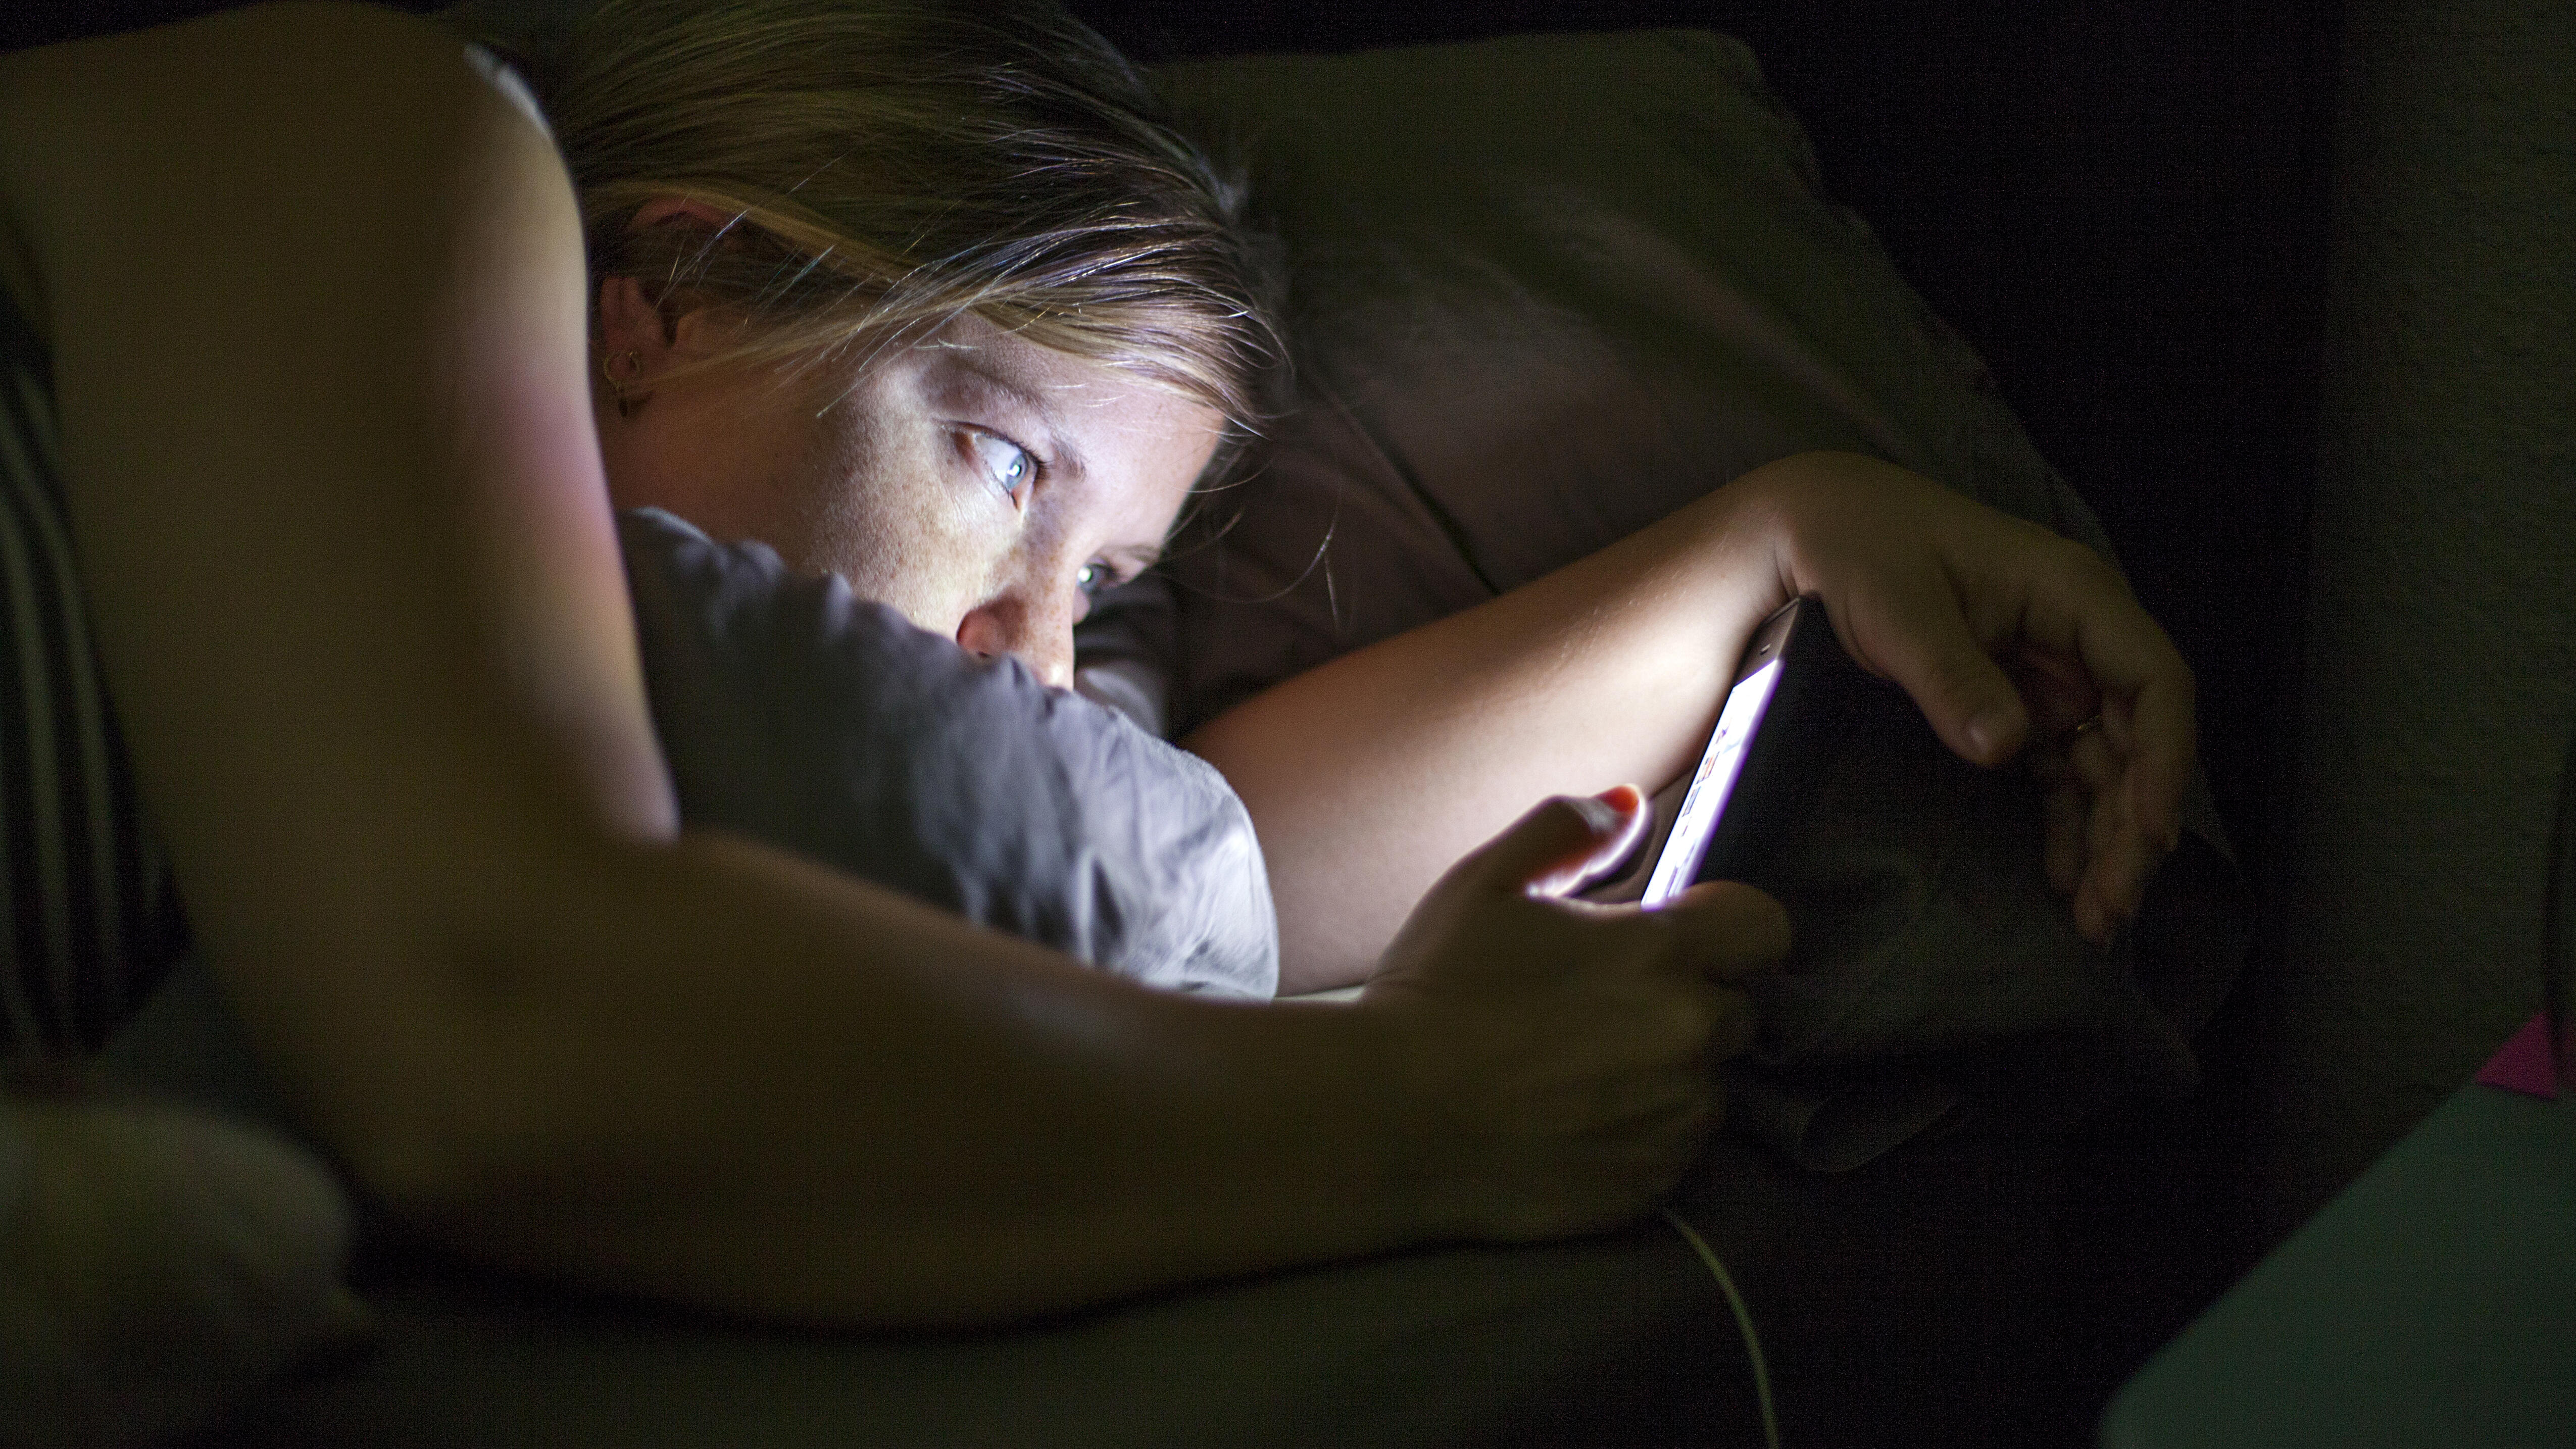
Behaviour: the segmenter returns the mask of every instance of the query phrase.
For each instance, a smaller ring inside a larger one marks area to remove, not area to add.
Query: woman
[[[670,85],[586,93],[579,65],[551,89],[598,249],[611,256],[593,295],[573,189],[545,135],[435,28],[366,10],[282,6],[0,60],[0,265],[50,357],[64,496],[107,690],[203,952],[306,1121],[386,1207],[478,1259],[747,1313],[838,1324],[1007,1320],[1178,1282],[1443,1238],[1533,1239],[1624,1221],[1671,1185],[1718,1111],[1707,1067],[1750,1033],[1735,977],[1784,949],[1777,906],[1726,884],[1652,915],[1557,899],[1624,853],[1641,824],[1632,781],[1678,771],[1751,624],[1787,593],[1822,591],[1856,655],[1909,687],[1953,746],[1989,764],[2099,711],[2062,771],[2051,862],[2097,935],[2134,907],[2190,769],[2189,674],[2099,559],[1865,459],[1792,458],[1531,589],[1289,682],[1192,740],[1237,783],[1263,829],[1299,985],[1374,973],[1357,1007],[1230,1007],[1146,992],[746,841],[680,830],[645,712],[609,506],[655,502],[852,579],[920,624],[1062,679],[1087,585],[1145,563],[1221,443],[1256,333],[1203,306],[1200,335],[1111,344],[1054,308],[895,266],[883,284],[799,292],[819,271],[876,276],[799,197],[881,157],[826,146],[767,182],[756,158],[708,174],[593,171],[594,132],[674,126]],[[1005,75],[1051,115],[1115,99],[1078,33],[1018,16],[972,29],[989,45],[1033,35]],[[1229,294],[1146,248],[1121,274],[1145,300]],[[1114,104],[1087,126],[1183,172],[1187,158]],[[1569,789],[1442,877],[1442,864],[1553,789]],[[598,71],[653,80],[673,48]]]

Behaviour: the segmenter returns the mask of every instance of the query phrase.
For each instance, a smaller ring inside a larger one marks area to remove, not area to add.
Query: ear
[[[664,197],[646,203],[637,210],[626,229],[631,233],[654,226],[674,223],[699,227],[713,236],[719,236],[731,229],[737,219],[735,215],[699,201],[680,197]]]
[[[640,358],[639,376],[649,377],[666,368],[679,345],[677,318],[666,314],[638,280],[630,276],[610,275],[601,280],[598,310],[601,354],[606,355],[633,352]]]
[[[641,362],[640,375],[649,379],[673,361],[673,354],[703,349],[704,309],[683,297],[663,296],[657,305],[654,294],[633,277],[611,276],[602,279],[599,305],[602,354],[637,353]],[[628,225],[630,233],[656,226],[677,226],[705,232],[716,245],[737,219],[734,215],[697,200],[665,196],[640,206]]]
[[[600,353],[636,353],[645,363],[635,370],[646,377],[663,370],[680,343],[680,331],[672,318],[664,315],[638,280],[621,275],[607,275],[600,279]]]

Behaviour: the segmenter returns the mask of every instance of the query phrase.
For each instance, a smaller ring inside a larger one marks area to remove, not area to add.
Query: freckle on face
[[[841,571],[860,595],[890,604],[924,627],[951,635],[979,607],[1010,608],[1059,617],[1065,628],[1079,605],[1077,573],[1095,560],[1129,570],[1154,553],[1215,445],[1222,421],[1211,411],[1112,368],[1041,348],[978,323],[965,339],[917,349],[861,378],[835,413],[831,466],[814,474],[835,480],[829,527],[814,536],[811,563]],[[1031,452],[1041,470],[1018,509],[981,469],[959,428],[987,431]]]
[[[795,569],[841,573],[856,595],[892,606],[921,627],[955,638],[978,609],[1027,613],[1050,638],[1063,635],[1080,606],[1078,572],[1097,561],[1128,572],[1153,555],[1217,442],[1222,420],[1213,412],[1117,369],[1037,346],[970,317],[932,341],[852,372],[717,374],[657,396],[638,419],[657,430],[643,467],[620,485],[621,506],[666,506],[719,537],[767,542]],[[1038,460],[1037,478],[1016,503],[963,439],[1002,438]]]

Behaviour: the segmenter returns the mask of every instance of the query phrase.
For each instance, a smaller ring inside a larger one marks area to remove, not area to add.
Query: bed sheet
[[[1025,1329],[973,1334],[820,1334],[756,1327],[496,1277],[370,1231],[353,1276],[385,1326],[373,1353],[262,1394],[200,1445],[500,1447],[504,1446],[911,1445],[1192,1446],[1742,1445],[1760,1443],[1748,1359],[1718,1288],[1676,1234],[1655,1220],[1606,1236],[1544,1246],[1436,1248],[1169,1294]],[[2063,1182],[2059,1139],[1960,1131],[1913,1142],[1851,1173],[1808,1173],[1747,1142],[1719,1139],[1674,1200],[1729,1265],[1762,1333],[1787,1443],[1877,1445],[1897,1425],[1913,1445],[1989,1445],[2028,1387],[2050,1323],[2048,1260]],[[102,1065],[119,1081],[282,1127],[284,1118],[213,983],[189,961],[111,1048]]]
[[[400,1446],[965,1445],[1150,1446],[1741,1445],[1761,1443],[1746,1354],[1716,1286],[1675,1234],[1654,1221],[1610,1236],[1548,1246],[1439,1248],[1170,1295],[1024,1330],[954,1335],[825,1335],[741,1327],[500,1281],[418,1256],[380,1255],[360,1281],[388,1328],[373,1358],[263,1399],[225,1431],[254,1443]],[[2000,1443],[2033,1375],[2046,1303],[2037,1273],[2056,1204],[2055,1151],[2043,1142],[1962,1135],[1905,1147],[1853,1174],[1804,1173],[1745,1143],[1720,1142],[1677,1200],[1729,1264],[1761,1328],[1787,1442],[1805,1446],[1883,1444],[1896,1429],[1913,1445]]]

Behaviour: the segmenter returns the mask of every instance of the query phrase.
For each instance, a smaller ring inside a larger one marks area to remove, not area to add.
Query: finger
[[[2106,729],[2129,760],[2127,788],[2130,794],[2130,812],[2161,852],[2169,852],[2178,844],[2181,830],[2181,800],[2196,771],[2196,749],[2189,676],[2185,674],[2180,705],[2163,707],[2165,715],[2180,714],[2180,721],[2150,718],[2150,712],[2161,707],[2154,701],[2142,699],[2123,708],[2105,711]],[[2180,748],[2160,748],[2158,742],[2180,731]]]
[[[2136,745],[2132,757],[2130,785],[2132,812],[2162,850],[2169,851],[2178,845],[2181,827],[2181,801],[2196,769],[2196,732],[2193,682],[2186,668],[2176,680],[2139,697],[2132,707]]]
[[[2092,797],[2086,833],[2088,875],[2081,889],[2081,898],[2092,907],[2093,928],[2086,933],[2105,943],[2112,925],[2120,917],[2116,905],[2118,890],[2114,875],[2120,837],[2130,829],[2126,802],[2120,791],[2096,792]]]
[[[1572,1145],[1560,1160],[1561,1175],[1570,1182],[1596,1184],[1611,1197],[1595,1206],[1580,1224],[1556,1223],[1547,1235],[1559,1236],[1573,1226],[1602,1227],[1621,1221],[1667,1195],[1699,1158],[1706,1140],[1721,1119],[1723,1090],[1712,1080],[1678,1095],[1660,1110],[1644,1113]]]
[[[2130,754],[2118,746],[2112,729],[2107,727],[2079,732],[2068,740],[2064,752],[2069,773],[2085,792],[2095,795],[2118,793],[2124,789],[2126,772],[2131,766]]]
[[[2091,817],[2086,823],[2085,874],[2093,880],[2092,896],[2106,915],[2116,922],[2135,915],[2146,885],[2167,849],[2135,816],[2126,777],[2134,762],[2121,747],[2124,732],[2117,711],[2110,711],[2103,729],[2086,732],[2069,747],[2070,765],[2091,805]]]
[[[2027,737],[2030,721],[2019,691],[1971,631],[1954,592],[1936,570],[1907,582],[1886,599],[1856,592],[1848,597],[1845,640],[1855,659],[1906,689],[1944,742],[1961,757],[1981,766],[1995,766],[2015,756]]]
[[[1756,1042],[1758,1021],[1750,996],[1740,987],[1700,978],[1660,983],[1666,993],[1620,1029],[1622,1044],[1647,1072],[1678,1069],[1696,1078],[1716,1063],[1740,1055]]]
[[[1605,1071],[1563,1083],[1560,1093],[1536,1108],[1523,1122],[1535,1122],[1570,1136],[1599,1134],[1641,1121],[1667,1117],[1700,1104],[1705,1098],[1710,1074],[1695,1047],[1689,1054],[1666,1052],[1626,1070]],[[1694,1041],[1705,1039],[1705,1031],[1694,1032]]]
[[[2025,643],[2015,654],[2014,676],[2030,715],[2033,739],[2052,739],[2066,735],[2083,722],[2103,712],[2103,697],[2077,658]]]
[[[2106,797],[2099,808],[2099,822],[2092,834],[2095,842],[2088,865],[2093,893],[2105,915],[2115,922],[2133,918],[2142,903],[2145,888],[2166,852],[2128,817],[2123,796]]]
[[[2120,735],[2130,762],[2128,811],[2148,836],[2167,847],[2178,838],[2181,796],[2192,775],[2196,759],[2195,686],[2191,671],[2164,632],[2136,601],[2114,568],[2089,550],[2070,542],[2057,554],[2054,566],[2034,571],[2023,633],[2040,648],[2073,653],[2104,696],[2105,731]]]
[[[2044,872],[2054,890],[2071,898],[2079,887],[2085,860],[2085,838],[2089,823],[2090,791],[2080,778],[2070,755],[2071,740],[2061,737],[2044,746],[2035,745],[2024,753],[2024,767],[2041,789]]]
[[[1785,959],[1791,944],[1790,924],[1785,909],[1767,893],[1739,882],[1717,881],[1696,884],[1658,910],[1640,915],[1680,934],[1679,959],[1708,979],[1725,982]]]
[[[1516,894],[1563,895],[1624,859],[1647,823],[1641,793],[1624,784],[1594,797],[1558,796],[1543,802],[1490,842],[1461,861],[1458,869],[1483,889]]]
[[[2086,936],[2106,946],[2118,925],[2135,915],[2147,878],[2162,853],[2129,816],[2125,792],[2115,790],[2094,795],[2088,824],[2085,878],[2078,892],[2076,917]]]
[[[2132,704],[2126,699],[2106,700],[2098,716],[2104,735],[2117,754],[2125,760],[2137,754],[2137,741]]]
[[[1708,1055],[1712,1062],[1732,1059],[1750,1050],[1758,1040],[1758,1018],[1749,996],[1742,989],[1712,984],[1708,988]]]

